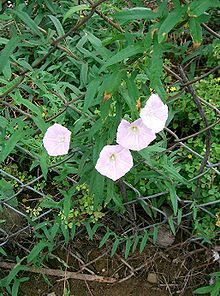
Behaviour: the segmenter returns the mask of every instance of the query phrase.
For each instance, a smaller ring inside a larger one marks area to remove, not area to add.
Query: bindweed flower
[[[100,153],[99,158],[97,162],[95,167],[98,172],[103,175],[106,176],[114,181],[118,180],[120,178],[126,174],[132,168],[133,164],[133,159],[131,154],[129,150],[122,147],[123,146],[117,145],[105,145]]]
[[[131,123],[125,120],[122,120],[118,127],[117,134],[117,143],[121,145],[123,147],[132,150],[138,151],[143,149],[147,147],[156,137],[155,133],[146,126],[144,124],[141,118],[138,119]]]
[[[55,123],[55,124],[49,127],[46,132],[43,139],[43,144],[47,152],[50,156],[56,156],[63,155],[67,154],[69,149],[70,143],[71,132],[65,127],[59,124]]]
[[[152,94],[146,103],[145,107],[141,110],[140,115],[141,119],[142,119],[144,124],[154,132],[157,133],[161,131],[162,131],[165,126],[166,121],[168,117],[168,109],[167,105],[163,103],[159,96],[155,94]]]

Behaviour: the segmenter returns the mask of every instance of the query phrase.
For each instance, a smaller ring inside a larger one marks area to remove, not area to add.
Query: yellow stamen
[[[116,159],[116,154],[113,153],[110,157],[111,162],[112,161],[115,161]]]

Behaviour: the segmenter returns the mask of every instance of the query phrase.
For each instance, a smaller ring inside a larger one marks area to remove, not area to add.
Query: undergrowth
[[[0,106],[0,174],[0,254],[3,259],[13,258],[16,265],[0,283],[3,294],[17,295],[21,283],[29,279],[21,275],[32,266],[39,267],[46,263],[60,241],[67,244],[77,238],[80,233],[86,232],[90,240],[97,239],[100,247],[110,243],[112,257],[121,247],[126,258],[137,250],[142,253],[150,238],[155,244],[162,225],[169,225],[170,231],[174,236],[187,225],[191,236],[205,244],[213,246],[217,244],[220,226],[218,157],[219,153],[219,113],[220,75],[218,65],[220,48],[217,36],[219,28],[214,26],[218,13],[218,0],[162,1],[152,1],[150,9],[145,1],[104,1],[85,1],[79,5],[77,1],[30,1],[18,1],[10,8],[3,5],[0,17]],[[158,134],[156,140],[146,148],[132,154],[135,165],[126,176],[115,182],[99,174],[94,168],[103,145],[115,143],[115,135],[121,119],[135,120],[151,93],[157,93],[170,110],[165,129]],[[53,157],[48,155],[42,143],[45,132],[55,121],[72,131],[71,145],[68,155]],[[8,248],[11,242],[23,244],[19,234],[29,226],[32,230],[31,237],[27,238],[24,250],[19,250],[16,258]],[[17,231],[7,228],[8,220],[4,213],[8,208],[23,220]],[[208,130],[211,130],[211,145],[207,144]],[[200,290],[209,292],[213,285]],[[187,82],[183,78],[182,70],[186,74]],[[206,123],[200,113],[205,113]],[[206,156],[208,161],[203,162]]]

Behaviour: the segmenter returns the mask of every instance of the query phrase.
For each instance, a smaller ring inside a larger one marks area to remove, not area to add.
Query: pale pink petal
[[[132,150],[138,151],[143,149],[147,147],[156,137],[154,132],[144,125],[144,124],[141,118],[138,119],[131,123],[125,120],[122,120],[118,127],[117,134],[117,143],[121,145],[123,147]]]
[[[55,123],[55,124],[48,128],[44,136],[43,140],[43,144],[47,152],[50,156],[56,156],[63,155],[67,154],[69,149],[70,143],[71,133],[67,128],[62,126],[62,125]]]
[[[140,115],[141,118],[146,126],[154,132],[157,133],[164,129],[166,121],[168,117],[168,106],[162,102],[162,101],[158,95],[154,94],[150,96],[150,97],[146,103],[145,107],[141,110]]]
[[[132,168],[133,164],[133,159],[131,154],[129,150],[122,147],[123,146],[117,145],[105,145],[100,153],[99,158],[97,162],[95,167],[98,172],[103,175],[106,176],[114,181],[115,181],[122,177],[123,176]]]

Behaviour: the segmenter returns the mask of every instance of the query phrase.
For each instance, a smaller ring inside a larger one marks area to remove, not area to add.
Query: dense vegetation
[[[98,234],[100,248],[110,242],[112,257],[119,247],[123,249],[125,258],[137,250],[142,252],[150,239],[156,242],[161,225],[168,225],[174,237],[181,229],[186,230],[187,236],[206,245],[215,246],[219,242],[220,208],[218,157],[220,152],[219,139],[220,51],[219,36],[219,0],[129,1],[46,1],[18,1],[9,7],[2,3],[0,19],[0,171],[0,253],[5,262],[9,258],[18,263],[0,283],[0,287],[10,295],[17,295],[20,283],[29,279],[20,275],[20,271],[26,271],[31,266],[42,266],[60,243],[68,244],[85,231],[91,240]],[[139,118],[139,113],[152,93],[157,94],[168,107],[169,113],[165,128],[157,134],[156,138],[148,147],[138,151],[132,151],[134,166],[126,175],[115,182],[99,173],[95,168],[100,152],[105,145],[115,145],[117,129],[122,119],[131,122]],[[72,132],[69,153],[63,156],[49,156],[43,145],[45,131],[55,123],[59,123]],[[208,292],[213,290],[220,291],[219,280],[204,290]]]

